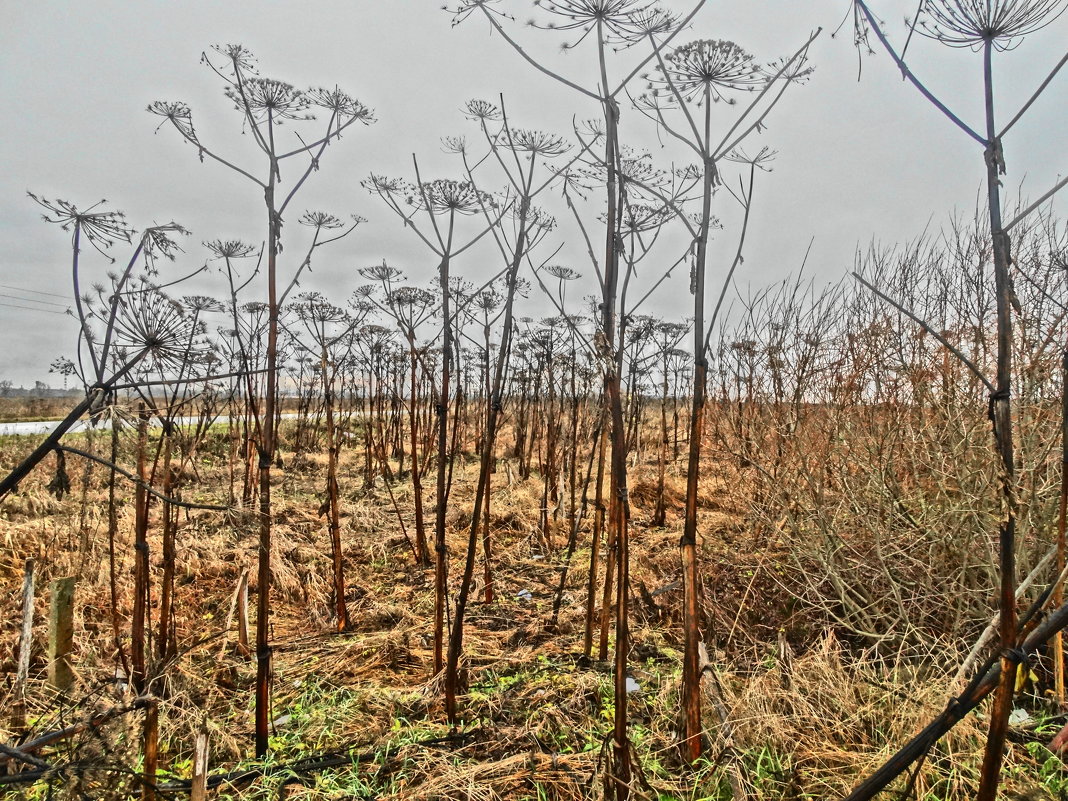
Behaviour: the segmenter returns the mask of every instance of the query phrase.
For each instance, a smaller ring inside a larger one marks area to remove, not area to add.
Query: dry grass
[[[508,483],[504,469],[497,474],[492,514],[497,602],[473,604],[469,612],[462,728],[453,739],[445,724],[439,683],[431,677],[432,575],[415,567],[382,481],[363,493],[358,460],[350,453],[342,478],[342,521],[352,632],[331,631],[328,539],[320,516],[320,458],[309,454],[298,469],[279,470],[272,580],[274,604],[273,750],[277,762],[350,747],[363,756],[358,765],[315,773],[286,789],[286,798],[579,799],[598,795],[604,767],[599,756],[611,723],[611,668],[580,655],[588,558],[585,535],[570,567],[557,632],[546,631],[563,562],[564,522],[556,524],[553,550],[547,551],[539,531],[540,481]],[[745,517],[746,492],[735,476],[717,468],[705,483],[700,504],[705,596],[716,677],[707,681],[706,723],[713,761],[694,770],[682,768],[675,749],[680,647],[677,549],[683,482],[668,475],[668,527],[648,527],[655,504],[656,468],[645,464],[634,470],[632,674],[642,689],[630,699],[632,737],[649,785],[664,798],[730,798],[732,780],[754,799],[825,798],[839,795],[942,709],[952,690],[947,676],[872,658],[826,631],[823,622],[793,604],[781,543],[751,529]],[[195,512],[181,516],[177,583],[180,656],[173,664],[158,665],[162,763],[184,771],[196,730],[209,728],[216,770],[247,758],[251,750],[254,662],[236,652],[234,634],[220,635],[240,573],[256,564],[255,518]],[[78,496],[83,467],[71,465],[75,497],[58,501],[42,491],[45,470],[0,507],[4,547],[0,557],[0,673],[13,673],[22,565],[30,555],[39,561],[39,588],[59,575],[79,576],[75,663],[82,705],[60,705],[43,685],[43,631],[38,625],[29,708],[36,732],[51,730],[129,699],[114,673],[105,517],[100,510],[102,470],[91,474],[89,514],[82,515]],[[917,782],[921,798],[964,799],[972,794],[983,720],[971,715],[927,759]],[[137,753],[136,714],[123,716],[60,753],[134,767]],[[458,468],[448,515],[452,581],[459,574],[475,468]],[[127,492],[120,512],[118,616],[125,632],[131,611],[132,513]],[[223,792],[222,797],[278,797],[278,777]],[[413,526],[410,486],[400,481],[392,487],[410,532]],[[92,797],[121,797],[129,785],[96,777]],[[153,526],[150,548],[158,572],[158,528]],[[37,598],[37,621],[46,617],[46,592]],[[1010,766],[1030,758],[1015,745]],[[12,699],[0,689],[0,709]],[[258,590],[252,569],[251,605]]]
[[[46,420],[61,418],[70,412],[81,399],[76,396],[70,397],[0,397],[0,423]]]

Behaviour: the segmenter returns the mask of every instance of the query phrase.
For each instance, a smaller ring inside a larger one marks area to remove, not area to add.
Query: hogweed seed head
[[[658,27],[667,23],[671,18],[667,15],[658,14],[659,4],[654,0],[534,0],[534,5],[551,16],[547,21],[530,20],[530,26],[543,29],[558,31],[579,31],[578,37],[563,43],[564,50],[577,46],[598,26],[604,31],[606,37],[623,45],[632,44],[647,35],[651,25]]]
[[[552,158],[563,154],[572,148],[561,136],[536,130],[522,129],[510,129],[506,138],[514,150],[540,156],[544,158]]]
[[[621,228],[624,233],[642,233],[648,231],[655,230],[660,227],[671,218],[672,213],[666,206],[654,206],[643,204],[628,204],[623,210],[620,222]]]
[[[320,230],[327,230],[340,228],[343,224],[341,220],[332,214],[318,211],[309,211],[304,212],[298,220],[300,224]]]
[[[227,240],[217,239],[209,242],[202,243],[218,258],[228,259],[245,258],[255,252],[255,247],[238,240]]]
[[[292,85],[275,79],[253,77],[246,79],[237,85],[227,87],[225,93],[239,111],[246,112],[255,119],[263,121],[269,118],[276,123],[286,120],[300,121],[314,119],[314,115],[308,112],[312,102],[305,93]]]
[[[163,118],[160,124],[156,129],[157,132],[165,123],[169,122],[175,126],[183,136],[193,142],[199,142],[193,125],[191,109],[186,103],[179,101],[154,101],[145,109],[150,113]]]
[[[211,49],[225,58],[229,64],[231,69],[236,75],[238,72],[256,74],[256,61],[251,51],[239,43],[233,43],[212,45]],[[205,52],[202,56],[202,61],[210,63],[208,57]]]
[[[777,152],[764,145],[755,155],[750,156],[743,149],[739,148],[734,149],[723,158],[728,161],[744,164],[750,164],[766,172],[771,172],[770,164],[777,155]]]
[[[659,77],[649,78],[649,89],[655,98],[662,95],[665,102],[671,102],[676,98],[671,86],[684,101],[702,104],[706,96],[714,102],[736,102],[725,93],[729,91],[751,91],[767,82],[767,76],[749,53],[732,41],[704,39],[684,44],[670,51],[664,58],[664,68],[658,67]]]
[[[443,150],[447,153],[458,154],[462,154],[466,152],[467,146],[466,138],[462,136],[448,136],[441,139]]]
[[[133,231],[126,222],[124,214],[120,211],[109,211],[97,210],[108,201],[102,200],[83,210],[79,210],[73,203],[61,199],[51,200],[28,192],[29,197],[44,209],[43,219],[47,222],[57,224],[65,231],[78,230],[100,253],[117,241],[131,242]]]
[[[384,283],[398,279],[401,275],[401,271],[397,268],[390,266],[383,260],[382,264],[358,269],[358,274],[367,279]]]
[[[493,7],[501,2],[501,0],[459,0],[452,5],[446,4],[441,6],[442,10],[453,15],[452,25],[456,26],[465,20],[474,12],[480,9],[489,14],[493,14],[508,19],[515,19],[510,15]]]
[[[434,305],[436,301],[435,294],[421,287],[403,286],[389,293],[386,299],[388,305],[394,308],[403,307],[423,309]]]
[[[344,310],[330,303],[320,292],[305,292],[297,296],[297,301],[292,307],[297,315],[301,320],[320,324],[328,324],[344,322],[347,318]]]
[[[549,274],[561,281],[571,281],[580,278],[581,274],[571,268],[561,265],[554,264],[548,265],[545,269]]]
[[[123,298],[119,305],[119,312],[115,319],[116,345],[134,351],[147,350],[152,362],[159,368],[173,368],[196,356],[197,345],[194,340],[197,333],[193,321],[187,314],[184,305],[156,290],[148,289],[133,293]]]
[[[143,232],[142,237],[146,266],[151,270],[154,266],[155,261],[159,256],[173,261],[177,252],[181,251],[177,238],[180,235],[188,236],[191,232],[173,221],[168,223],[151,227]]]
[[[1067,0],[925,0],[915,21],[917,32],[953,47],[977,48],[989,41],[998,51],[1014,48],[1021,38],[1050,24],[1068,8]]]
[[[361,186],[372,192],[384,195],[390,195],[404,192],[407,186],[403,180],[375,174],[372,173],[368,178],[361,182]]]
[[[448,179],[438,179],[409,187],[407,201],[410,205],[427,210],[434,214],[458,214],[467,215],[474,214],[485,208],[496,208],[496,202],[492,195],[477,189],[471,182]]]
[[[502,115],[500,109],[494,104],[484,100],[476,99],[472,99],[466,103],[463,112],[469,118],[474,120],[489,121],[498,121],[502,119]]]
[[[184,296],[181,301],[183,305],[187,310],[196,314],[205,313],[215,313],[225,311],[225,305],[220,301],[212,297],[199,295],[192,296]]]
[[[360,102],[338,88],[329,89],[318,87],[309,89],[304,93],[309,103],[333,113],[341,120],[359,119],[366,124],[372,124],[375,120],[373,111]]]

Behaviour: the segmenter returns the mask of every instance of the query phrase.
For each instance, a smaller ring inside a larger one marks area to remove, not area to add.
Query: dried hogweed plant
[[[983,801],[992,801],[997,794],[1018,664],[1023,657],[1024,642],[1016,610],[1016,533],[1019,504],[1011,397],[1016,379],[1012,349],[1014,334],[1011,230],[1062,187],[1068,179],[1060,180],[1049,192],[1010,221],[1004,222],[1000,176],[1006,172],[1003,140],[1008,131],[1016,125],[1068,59],[1062,59],[1007,124],[999,125],[994,96],[994,53],[1019,46],[1025,36],[1040,31],[1068,8],[1063,0],[925,0],[908,26],[911,30],[948,46],[981,51],[983,68],[983,125],[973,126],[952,111],[948,103],[936,96],[906,64],[903,54],[894,49],[866,1],[854,0],[855,41],[865,42],[872,31],[904,75],[944,116],[982,147],[986,173],[987,204],[996,309],[996,359],[992,379],[964,358],[989,391],[989,412],[1000,477],[1001,518],[998,526],[999,610],[999,653],[994,656],[944,714],[852,793],[850,799],[869,798],[929,750],[941,735],[960,718],[956,711],[975,707],[994,687],[987,679],[987,668],[999,664],[978,796]],[[950,349],[959,359],[961,352]]]
[[[305,258],[291,268],[288,285],[279,285],[280,258],[283,248],[283,226],[290,204],[320,166],[326,150],[354,125],[374,123],[373,111],[338,88],[300,90],[291,84],[259,75],[253,54],[240,44],[215,45],[201,60],[223,83],[225,93],[241,119],[241,130],[250,136],[261,160],[259,169],[222,154],[202,140],[196,132],[190,108],[182,102],[158,101],[149,105],[148,111],[168,122],[184,141],[196,148],[200,160],[211,159],[255,184],[263,196],[266,219],[267,322],[265,357],[266,384],[261,402],[253,405],[258,456],[260,535],[258,578],[260,590],[256,623],[257,680],[256,685],[256,756],[263,756],[268,749],[270,668],[271,656],[269,641],[271,569],[271,473],[277,442],[277,403],[279,368],[279,321],[281,304],[310,264],[311,253],[317,246],[340,238],[356,226],[342,227],[338,219],[325,215],[306,216],[300,221],[315,231]],[[284,184],[282,166],[293,165],[293,177]],[[322,239],[323,234],[336,230],[344,233]],[[290,126],[296,131],[292,137],[283,136]],[[325,115],[325,121],[316,118],[317,112]]]

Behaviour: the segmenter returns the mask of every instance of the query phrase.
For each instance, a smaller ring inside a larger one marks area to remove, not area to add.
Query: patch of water
[[[62,420],[49,420],[47,421],[0,423],[0,436],[46,435],[52,432]],[[92,424],[89,420],[79,420],[67,433],[84,431],[90,428]],[[190,416],[176,418],[177,425],[189,425],[198,422],[199,418]],[[110,421],[102,421],[95,427],[98,431],[110,430]],[[215,422],[220,423],[226,423],[230,419],[226,416],[219,416]],[[159,428],[159,422],[154,417],[150,427]],[[284,419],[295,417],[295,414],[288,413],[280,416]]]

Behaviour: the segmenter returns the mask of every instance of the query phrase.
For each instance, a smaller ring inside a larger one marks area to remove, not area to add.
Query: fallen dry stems
[[[996,689],[1001,679],[1002,664],[1020,665],[1058,632],[1068,626],[1068,603],[1057,609],[1032,631],[1019,647],[1001,655],[1001,660],[986,671],[978,675],[961,694],[949,701],[946,710],[904,746],[880,768],[851,792],[843,801],[864,801],[871,799],[918,760],[924,757],[935,743],[967,714]]]

